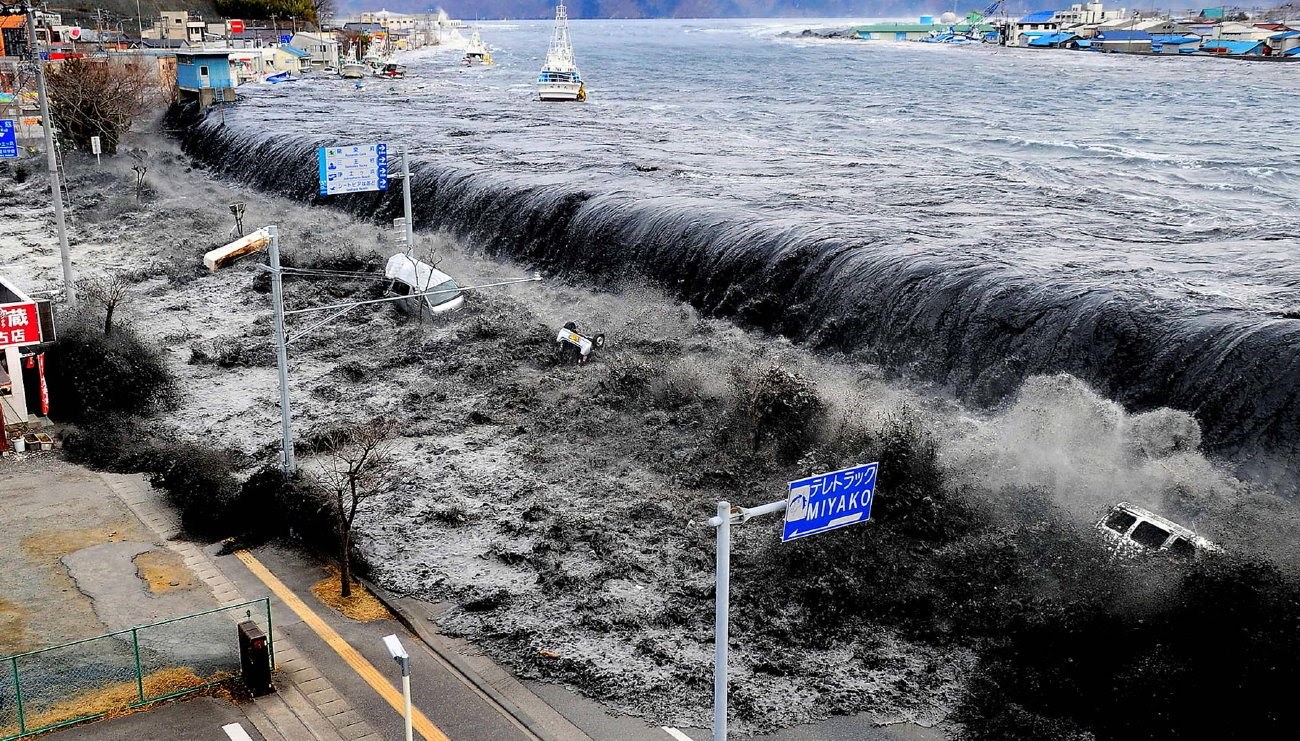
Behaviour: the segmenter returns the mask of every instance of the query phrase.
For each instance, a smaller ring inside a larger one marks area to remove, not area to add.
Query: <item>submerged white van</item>
[[[430,265],[400,252],[389,258],[385,269],[385,277],[390,281],[389,294],[403,296],[426,293],[423,299],[426,307],[434,313],[447,312],[458,308],[464,304],[463,291],[454,279]],[[419,298],[414,298],[409,301],[398,302],[414,314],[420,312]]]
[[[1221,548],[1209,540],[1198,535],[1191,530],[1139,506],[1124,501],[1113,507],[1095,526],[1113,544],[1117,555],[1131,556],[1143,553],[1161,553],[1178,558],[1193,558],[1206,552],[1221,552]]]

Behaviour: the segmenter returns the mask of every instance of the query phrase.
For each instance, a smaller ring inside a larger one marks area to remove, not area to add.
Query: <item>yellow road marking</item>
[[[364,680],[401,715],[404,711],[404,699],[402,693],[383,677],[377,669],[323,620],[291,590],[253,556],[246,551],[241,550],[233,554],[282,601],[292,610]],[[412,727],[428,741],[449,741],[447,736],[439,729],[418,709],[412,707]]]

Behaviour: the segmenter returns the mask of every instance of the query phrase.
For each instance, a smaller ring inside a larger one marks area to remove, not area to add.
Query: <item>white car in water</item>
[[[1116,555],[1133,556],[1145,553],[1161,553],[1178,558],[1189,559],[1210,552],[1221,552],[1220,547],[1189,529],[1137,505],[1121,502],[1113,507],[1095,526],[1114,545]]]
[[[453,278],[430,265],[403,253],[398,253],[389,258],[385,270],[385,277],[390,281],[389,294],[407,296],[414,294],[426,294],[423,298],[425,306],[435,314],[458,309],[464,302],[463,291]],[[422,311],[417,299],[399,302],[411,313],[418,313]]]

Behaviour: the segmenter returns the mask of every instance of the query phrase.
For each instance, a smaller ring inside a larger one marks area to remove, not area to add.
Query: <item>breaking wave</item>
[[[832,225],[792,221],[678,197],[641,198],[618,192],[594,192],[570,185],[512,182],[508,177],[425,161],[414,164],[412,185],[416,223],[434,225],[484,250],[557,272],[584,274],[599,288],[630,274],[645,275],[705,312],[789,337],[819,351],[841,353],[947,387],[970,402],[989,406],[1011,396],[1029,376],[1067,371],[1136,412],[1165,406],[1191,413],[1203,428],[1206,448],[1235,462],[1241,474],[1279,484],[1300,464],[1300,317],[1249,314],[1125,290],[1123,283],[1049,284],[1017,271],[1011,260],[948,250],[931,253],[870,236],[850,237]],[[179,128],[186,151],[229,175],[270,191],[309,201],[318,200],[314,148],[326,142],[226,127],[210,119]],[[363,217],[385,220],[400,215],[400,191],[336,196],[330,202]]]

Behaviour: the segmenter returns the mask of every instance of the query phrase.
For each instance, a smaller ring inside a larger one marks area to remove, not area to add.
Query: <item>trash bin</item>
[[[267,637],[264,631],[252,621],[243,621],[238,625],[238,629],[242,674],[245,683],[253,697],[272,693],[270,652]]]

